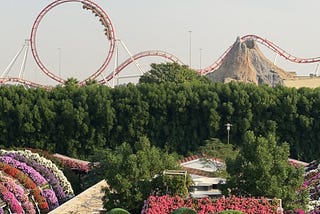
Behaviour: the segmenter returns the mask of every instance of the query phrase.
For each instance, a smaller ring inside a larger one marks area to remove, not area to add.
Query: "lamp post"
[[[189,66],[191,69],[191,53],[192,45],[191,47],[192,43],[192,38],[191,40],[192,31],[191,30],[187,31],[189,32]]]
[[[58,64],[59,76],[61,79],[61,48],[58,48]]]
[[[202,48],[200,48],[199,51],[199,68],[201,71],[202,67]]]
[[[228,123],[226,124],[225,124],[227,131],[227,142],[229,145],[230,137],[230,131],[232,124]]]

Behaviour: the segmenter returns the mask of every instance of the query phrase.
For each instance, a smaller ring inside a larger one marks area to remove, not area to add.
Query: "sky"
[[[271,41],[294,56],[305,58],[320,56],[320,30],[318,22],[319,18],[320,0],[271,0],[267,1],[243,0],[138,0],[131,1],[116,0],[96,0],[95,3],[105,10],[114,26],[116,37],[124,43],[132,55],[147,50],[161,50],[173,54],[186,64],[190,65],[190,52],[191,54],[191,67],[198,69],[206,67],[210,65],[219,58],[222,54],[237,38],[249,34],[254,34]],[[109,46],[98,18],[88,11],[81,8],[81,4],[76,2],[70,2],[59,5],[48,12],[42,20],[37,31],[37,38],[36,42],[38,53],[46,67],[55,74],[65,79],[72,77],[82,81],[99,68],[105,57]],[[41,10],[54,1],[46,0],[1,0],[0,17],[0,33],[1,37],[0,70],[2,75],[18,51],[30,37],[32,25]],[[43,84],[57,84],[43,74],[40,69],[36,66],[30,50],[27,55],[23,78]],[[298,75],[308,75],[316,71],[316,64],[303,65],[287,62],[277,56],[276,64],[285,70],[297,72]],[[115,66],[129,57],[127,51],[119,44],[118,51],[118,61],[114,57],[104,73],[106,75],[113,71]],[[161,58],[149,57],[138,61],[144,71],[148,71],[150,63],[158,63],[167,61]],[[18,76],[23,59],[23,50],[10,70],[8,76]],[[119,74],[124,76],[139,74],[138,70],[133,64]],[[276,55],[260,45],[263,53],[273,62]],[[119,82],[131,80],[120,77]]]

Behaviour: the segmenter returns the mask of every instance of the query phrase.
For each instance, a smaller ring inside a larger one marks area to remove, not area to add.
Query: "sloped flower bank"
[[[308,207],[307,206],[308,213],[313,214],[320,214],[320,166],[318,161],[312,161],[305,169],[305,175],[304,182],[302,188],[305,188],[309,190],[310,201]]]
[[[33,214],[35,214],[36,213],[35,208],[32,202],[30,202],[28,196],[28,192],[25,191],[24,188],[21,183],[10,177],[3,174],[2,174],[0,178],[0,180],[9,191],[14,194],[16,198],[20,203],[22,206],[23,210],[26,210],[26,213]]]
[[[48,182],[54,191],[60,203],[63,203],[68,197],[66,196],[66,192],[70,193],[69,186],[63,187],[60,185],[66,183],[65,178],[66,177],[62,177],[62,180],[59,180],[51,170],[37,161],[32,159],[28,159],[28,158],[18,153],[6,153],[5,155],[11,156],[15,159],[25,163],[30,166],[32,167],[42,175]],[[71,191],[71,195],[73,194]]]
[[[180,207],[184,207],[192,209],[199,214],[206,214],[215,213],[226,210],[236,210],[241,211],[248,214],[254,214],[258,213],[267,214],[274,214],[278,213],[278,207],[275,201],[273,202],[263,198],[259,199],[253,198],[241,198],[234,196],[226,197],[222,197],[216,200],[213,200],[209,198],[203,198],[197,199],[193,198],[183,199],[178,196],[172,196],[166,195],[164,196],[150,196],[144,205],[143,209],[141,213],[144,214],[169,214]]]
[[[23,151],[12,151],[0,150],[0,213],[27,213],[31,214],[42,213],[46,213],[54,209],[74,195],[71,185],[60,169],[52,162],[36,153],[27,150]]]
[[[53,154],[53,157],[57,159],[65,166],[71,169],[76,170],[80,172],[84,172],[86,173],[90,171],[91,169],[91,163],[87,161],[84,161],[72,158],[59,154]]]

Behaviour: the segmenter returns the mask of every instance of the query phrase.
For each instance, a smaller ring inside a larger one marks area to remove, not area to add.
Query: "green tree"
[[[79,87],[79,81],[75,78],[68,78],[65,82],[65,87],[69,89],[74,89]]]
[[[98,160],[100,163],[100,168],[91,172],[94,179],[101,178],[106,180],[109,186],[105,191],[105,196],[104,205],[107,210],[114,208],[120,207],[125,209],[132,213],[137,213],[141,211],[143,204],[143,200],[147,198],[151,193],[152,189],[151,182],[155,176],[160,174],[167,169],[177,169],[179,166],[176,156],[162,151],[154,146],[151,146],[149,140],[145,137],[141,137],[140,140],[135,143],[133,149],[128,143],[124,143],[113,150],[109,149],[96,154],[98,155],[92,160]]]
[[[215,138],[211,138],[213,139],[207,140],[206,139],[205,144],[204,146],[200,146],[200,152],[210,158],[218,158],[224,160],[222,161],[227,161],[228,159],[232,159],[234,160],[237,156],[240,150],[231,144],[222,143],[219,139]],[[217,170],[214,172],[212,172],[212,176],[226,178],[228,175],[226,171],[226,167],[224,165],[222,168],[220,164],[216,166]]]
[[[200,74],[184,65],[180,65],[176,63],[165,63],[157,64],[153,63],[152,65],[151,63],[151,70],[145,74],[139,79],[139,83],[162,83],[167,82],[178,83],[195,82],[210,83],[211,81],[205,77],[200,75]]]
[[[88,134],[85,138],[86,141],[84,145],[85,150],[82,150],[84,154],[92,155],[98,150],[100,150],[106,147],[110,146],[111,132],[114,125],[115,115],[115,110],[112,106],[112,99],[111,88],[95,84],[85,86],[87,95],[86,104],[88,107],[87,111],[88,113],[88,117],[87,121],[89,122],[89,130]]]
[[[205,145],[200,147],[200,152],[209,156],[209,157],[213,157],[218,158],[224,160],[231,159],[235,159],[237,156],[239,152],[240,151],[231,144],[222,143],[219,139],[215,138],[213,138],[205,141]]]
[[[121,86],[117,87],[113,90],[112,95],[113,102],[112,108],[116,109],[114,121],[114,125],[110,131],[111,135],[109,136],[111,143],[114,143],[109,147],[113,148],[121,142],[134,142],[136,141],[145,134],[145,128],[147,128],[148,120],[149,116],[148,105],[147,101],[143,100],[140,92],[136,86],[131,83],[125,86]]]
[[[152,180],[152,189],[154,194],[157,195],[166,195],[179,196],[185,198],[189,195],[189,187],[190,187],[192,183],[192,179],[190,175],[185,171],[177,170],[175,170],[171,172],[167,172],[166,174],[162,174],[158,176]]]
[[[249,195],[258,197],[262,196],[270,198],[279,198],[283,200],[284,208],[287,209],[292,209],[296,207],[304,207],[305,200],[298,197],[297,192],[298,188],[303,184],[303,169],[294,167],[288,162],[289,152],[289,146],[286,142],[279,146],[276,141],[276,138],[274,134],[270,134],[266,137],[256,137],[252,131],[245,132],[245,134],[243,147],[236,159],[227,161],[227,170],[231,177],[227,179],[227,188],[229,188],[233,194],[242,195]]]

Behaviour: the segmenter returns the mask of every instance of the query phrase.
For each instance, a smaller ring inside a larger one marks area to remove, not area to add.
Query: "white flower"
[[[35,161],[39,163],[47,168],[55,175],[59,182],[62,187],[67,195],[74,195],[74,193],[72,187],[70,183],[67,179],[64,174],[52,161],[45,158],[41,156],[37,153],[34,153],[29,150],[24,150],[12,151],[14,150],[8,151],[4,150],[0,150],[0,154],[16,153],[21,155],[27,158]]]

